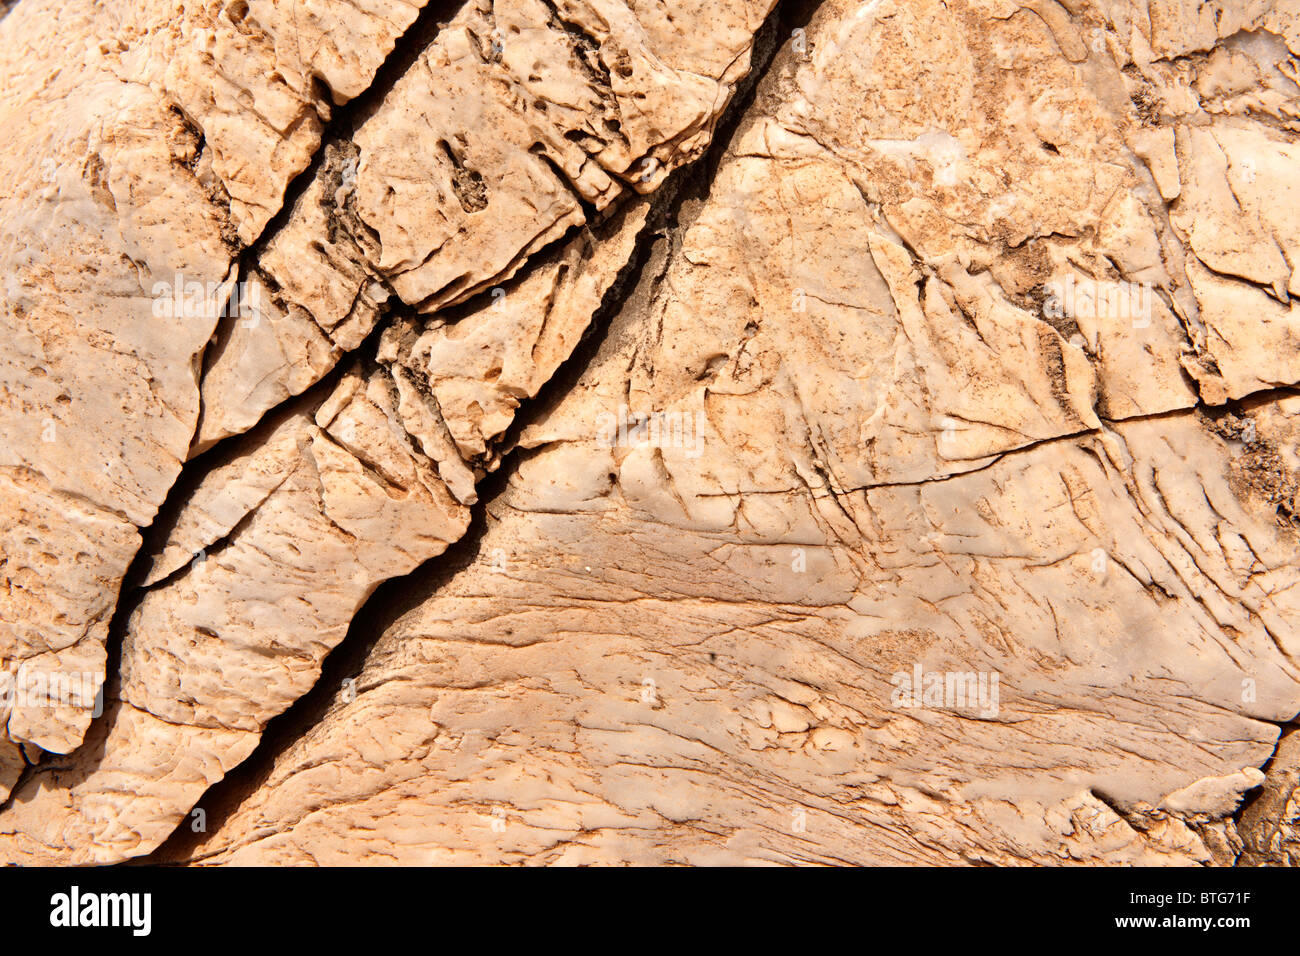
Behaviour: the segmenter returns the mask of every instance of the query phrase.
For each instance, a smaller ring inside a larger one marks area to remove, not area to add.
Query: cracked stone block
[[[1290,197],[1300,166],[1300,10],[1292,0],[1207,4],[1189,0],[664,0],[253,0],[130,4],[24,0],[0,13],[0,105],[11,131],[0,157],[0,820],[0,862],[30,864],[365,864],[1292,865],[1297,861],[1295,724],[1300,708],[1300,340],[1293,312],[1300,227]]]
[[[199,372],[206,348],[239,275],[237,257],[277,212],[288,182],[310,163],[333,104],[369,86],[386,53],[418,14],[418,5],[394,2],[334,19],[314,65],[301,62],[302,34],[274,38],[276,28],[320,32],[318,15],[298,16],[310,3],[191,2],[115,5],[29,0],[0,25],[0,107],[15,129],[0,160],[0,271],[5,275],[0,330],[9,344],[0,363],[0,466],[6,477],[4,597],[0,599],[0,669],[7,672],[31,652],[30,631],[44,633],[49,652],[64,652],[66,633],[80,628],[85,662],[104,655],[105,631],[142,528],[150,525],[187,457],[200,411]],[[89,719],[63,714],[47,732],[34,717],[21,725],[54,753],[75,748]],[[65,570],[63,582],[35,589],[24,578],[48,561]],[[29,514],[40,511],[39,531],[26,528]],[[38,548],[38,561],[23,560],[31,547]]]

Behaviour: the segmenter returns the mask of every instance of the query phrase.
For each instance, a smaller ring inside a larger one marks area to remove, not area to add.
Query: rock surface
[[[199,412],[198,366],[238,274],[237,258],[277,211],[289,181],[309,164],[334,105],[367,88],[388,51],[419,10],[417,4],[381,2],[322,33],[318,16],[294,12],[297,1],[104,5],[84,0],[24,0],[0,24],[0,109],[13,132],[0,161],[0,266],[5,282],[0,328],[8,345],[0,362],[0,484],[5,501],[0,536],[5,586],[0,594],[0,660],[9,675],[39,655],[73,654],[88,671],[104,673],[106,631],[127,566],[186,460]],[[60,754],[75,749],[89,722],[81,707],[61,704],[7,726],[7,740]],[[301,41],[315,27],[315,55],[305,63]],[[50,587],[29,579],[58,568]]]
[[[0,22],[0,105],[15,133],[0,155],[0,250],[5,270],[0,406],[0,672],[8,683],[0,764],[0,858],[6,862],[373,863],[1293,864],[1297,857],[1295,719],[1300,709],[1300,316],[1300,221],[1290,195],[1300,174],[1300,4],[1286,0],[1208,7],[1192,0],[844,0],[371,2],[359,7],[292,0],[102,6],[23,0]],[[50,675],[90,675],[53,695]]]

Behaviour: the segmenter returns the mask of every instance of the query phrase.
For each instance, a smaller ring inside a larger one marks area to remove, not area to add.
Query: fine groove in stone
[[[13,132],[0,152],[0,432],[0,862],[26,864],[363,864],[1293,865],[1300,857],[1300,312],[1300,215],[1287,199],[1300,169],[1300,25],[1288,0],[1208,7],[1186,0],[1011,4],[998,0],[375,0],[359,7],[290,0],[103,7],[88,0],[26,0],[0,22],[0,106]]]
[[[345,680],[359,678],[368,653],[380,635],[402,615],[436,592],[439,585],[480,557],[481,539],[487,520],[487,505],[501,493],[515,469],[514,458],[525,453],[515,448],[517,435],[576,383],[602,343],[609,323],[622,309],[651,260],[652,246],[682,225],[678,220],[685,200],[700,200],[707,194],[711,173],[733,136],[736,125],[752,101],[754,89],[768,71],[777,48],[775,37],[806,23],[817,3],[780,3],[756,36],[750,76],[719,123],[717,139],[702,159],[679,170],[656,192],[654,208],[639,236],[636,251],[608,289],[579,346],[528,404],[522,407],[500,442],[504,452],[503,464],[484,481],[466,533],[442,555],[405,576],[385,582],[353,618],[348,635],[327,658],[315,687],[267,725],[257,749],[232,773],[214,787],[199,801],[214,826],[239,803],[239,796],[264,782],[277,754],[319,720]],[[170,863],[186,859],[194,834],[182,827],[140,864]],[[472,299],[461,308],[467,313],[478,307]]]

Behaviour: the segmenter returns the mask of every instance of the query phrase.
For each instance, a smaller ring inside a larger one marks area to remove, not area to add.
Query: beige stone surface
[[[5,557],[0,607],[0,671],[12,675],[36,653],[70,653],[101,673],[107,627],[119,585],[140,541],[136,529],[150,524],[186,458],[199,412],[198,367],[238,271],[236,257],[278,211],[287,183],[309,163],[334,104],[366,88],[398,36],[416,18],[417,3],[373,3],[366,12],[339,3],[325,38],[318,14],[298,16],[301,2],[96,4],[82,0],[30,0],[0,23],[0,112],[9,133],[0,164],[0,271],[5,275],[0,330],[8,345],[0,362],[0,481],[5,486],[0,551]],[[9,738],[59,753],[75,748],[89,719],[57,706],[8,724]],[[48,586],[35,586],[31,574],[49,575],[51,566],[62,570]],[[319,42],[305,48],[301,41],[315,28]],[[305,63],[301,51],[315,47],[316,58]],[[191,283],[200,291],[192,298],[181,298]]]
[[[1242,812],[1238,826],[1242,863],[1250,865],[1295,866],[1300,863],[1300,783],[1300,762],[1297,758],[1297,738],[1293,731],[1280,740],[1263,787],[1254,801]]]
[[[458,539],[467,529],[476,478],[495,465],[482,442],[499,439],[520,400],[533,397],[572,349],[646,224],[645,202],[610,221],[602,238],[584,231],[527,279],[510,285],[508,310],[495,306],[452,327],[460,334],[449,340],[440,324],[424,334],[408,326],[378,357],[392,364],[358,364],[346,372],[332,391],[303,399],[245,438],[189,492],[145,578],[147,590],[126,624],[119,665],[121,682],[109,695],[122,704],[108,716],[108,743],[101,751],[80,751],[58,767],[56,788],[39,766],[20,790],[7,817],[13,837],[0,836],[22,860],[87,862],[148,853],[221,774],[242,759],[263,726],[314,685],[324,656],[344,638],[352,618],[380,582],[408,573]],[[134,734],[154,735],[154,721],[122,723],[140,713],[184,730],[185,741],[154,800],[130,802],[107,823],[99,814],[142,745]],[[428,357],[432,352],[461,370],[483,361],[509,370],[496,378],[497,391],[442,418]],[[37,834],[59,816],[79,841],[42,849]],[[480,440],[478,454],[462,453],[452,436],[463,428]],[[197,777],[182,771],[198,759],[211,769]]]
[[[8,114],[24,125],[7,158],[15,189],[5,205],[6,327],[16,347],[6,353],[4,480],[16,498],[5,513],[6,601],[0,660],[13,674],[33,650],[21,634],[37,628],[51,653],[83,640],[82,660],[100,660],[119,585],[139,543],[134,529],[149,524],[186,458],[255,425],[269,409],[313,385],[373,330],[398,278],[380,250],[384,235],[358,212],[358,196],[395,175],[374,173],[394,151],[411,160],[410,142],[393,141],[391,129],[437,116],[455,79],[502,114],[528,90],[530,72],[516,78],[496,54],[467,55],[467,30],[489,31],[492,11],[472,4],[396,82],[352,139],[340,133],[322,145],[323,128],[336,106],[366,91],[384,59],[421,4],[388,3],[332,9],[289,3],[192,4],[114,12],[87,4],[35,4],[4,25],[23,41],[4,62]],[[735,5],[716,46],[668,66],[653,52],[674,34],[652,17],[648,26],[607,4],[512,43],[520,49],[572,46],[570,86],[599,66],[597,50],[636,67],[618,83],[624,99],[644,99],[635,82],[655,84],[654,96],[677,104],[662,121],[628,105],[632,154],[588,144],[620,176],[639,157],[657,168],[636,185],[649,190],[672,168],[697,156],[747,62],[750,39],[769,5]],[[521,141],[500,131],[482,140],[483,164],[496,179],[511,180],[520,163],[536,163],[570,211],[540,238],[529,234],[530,201],[490,203],[492,212],[471,221],[456,190],[483,178],[450,152],[419,151],[432,165],[418,171],[433,192],[403,197],[401,214],[384,219],[384,228],[422,230],[455,206],[457,233],[437,242],[464,262],[516,243],[505,266],[484,266],[481,281],[505,281],[527,254],[586,219],[568,185]],[[39,715],[23,721],[29,740],[57,753],[75,748],[89,717],[56,710],[43,731]],[[23,581],[35,564],[74,565],[68,587],[32,588]],[[586,164],[568,129],[549,125],[547,135],[565,170]],[[263,236],[293,177],[306,169],[317,149],[322,157],[283,219]],[[30,511],[67,500],[68,525],[43,517],[44,540],[28,532]],[[480,121],[452,111],[443,117],[450,139],[483,133]],[[68,32],[88,38],[85,52],[56,42]],[[603,206],[621,190],[610,178]],[[454,58],[439,52],[459,36]],[[602,22],[584,34],[581,20]]]
[[[390,295],[426,313],[509,280],[529,257],[629,191],[652,191],[676,168],[699,157],[736,84],[747,72],[751,39],[774,0],[731,0],[709,6],[710,43],[683,42],[683,28],[662,20],[660,13],[609,0],[553,5],[537,0],[466,2],[351,132],[329,142],[311,184],[247,271],[252,281],[265,274],[273,283],[264,324],[255,317],[229,318],[202,383],[204,413],[194,450],[254,425],[264,411],[315,382],[371,330]],[[703,16],[702,9],[686,8],[682,15]]]
[[[0,54],[0,106],[16,133],[0,154],[0,244],[7,342],[0,374],[0,675],[91,673],[104,706],[6,701],[0,767],[0,857],[7,863],[273,863],[1291,865],[1296,857],[1294,721],[1300,709],[1300,331],[1294,311],[1300,223],[1289,197],[1300,172],[1300,7],[1292,0],[1206,5],[1189,0],[825,0],[804,4],[757,0],[472,0],[452,4],[184,3],[111,14],[94,5],[23,0],[0,24],[27,52]],[[159,313],[155,289],[180,277],[212,284],[199,306]]]

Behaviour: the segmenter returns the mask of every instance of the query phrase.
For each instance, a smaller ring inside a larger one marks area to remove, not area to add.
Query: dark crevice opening
[[[706,200],[721,159],[735,137],[761,83],[774,62],[783,38],[810,20],[821,0],[788,0],[777,5],[753,38],[750,70],[718,122],[710,147],[700,159],[673,172],[652,197],[653,207],[630,258],[608,290],[579,344],[534,398],[524,403],[499,443],[505,456],[499,468],[478,483],[478,499],[465,534],[442,553],[406,575],[381,583],[354,616],[346,636],[325,659],[314,687],[268,723],[254,752],[209,789],[196,804],[205,810],[208,832],[213,832],[270,778],[277,759],[327,714],[345,680],[359,678],[377,642],[394,623],[425,601],[480,558],[483,540],[491,519],[490,508],[528,454],[514,448],[520,433],[570,391],[595,358],[608,330],[650,262],[657,239],[688,224]],[[183,864],[193,857],[207,835],[191,831],[188,813],[172,835],[154,853],[130,862],[134,864]]]
[[[237,281],[245,281],[252,270],[257,269],[260,257],[274,239],[287,225],[305,194],[335,153],[331,148],[351,143],[358,129],[377,110],[399,80],[434,41],[448,19],[454,17],[467,0],[430,0],[403,34],[396,40],[392,51],[381,65],[366,90],[342,106],[333,106],[331,117],[322,130],[318,146],[308,165],[288,182],[279,208],[249,245],[240,250],[235,260]],[[219,322],[200,359],[201,374],[206,374],[212,363],[211,351],[221,347],[230,333],[231,318],[222,318]],[[332,98],[324,84],[317,79],[320,88],[316,91],[322,100],[332,104]],[[223,316],[231,310],[227,302],[223,309]]]

